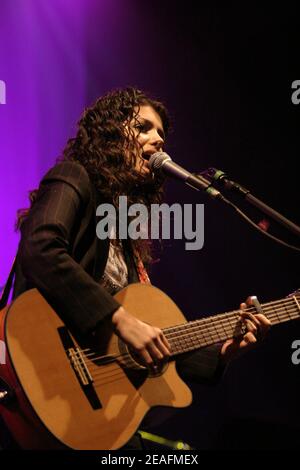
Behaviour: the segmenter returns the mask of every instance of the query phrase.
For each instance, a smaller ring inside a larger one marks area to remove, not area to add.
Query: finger
[[[161,360],[165,357],[164,356],[153,341],[147,345],[147,350],[148,352],[151,356],[153,360],[153,362],[156,362]]]
[[[167,348],[169,356],[171,353],[171,346],[169,342],[163,333],[161,331],[161,335],[160,338],[162,342],[165,346]]]
[[[162,339],[163,338],[156,338],[155,341],[155,343],[157,347],[162,354],[164,358],[165,358],[169,357],[171,353],[170,352],[169,348],[165,345]]]
[[[245,309],[247,308],[247,304],[245,303],[241,303],[240,305],[240,309],[244,310]]]
[[[256,315],[253,314],[248,312],[241,312],[241,316],[242,320],[246,320],[247,319],[251,321],[258,327],[260,326],[260,322]]]
[[[257,339],[253,333],[251,332],[249,332],[245,334],[243,338],[243,342],[246,346],[250,345],[254,345],[257,341]]]
[[[271,322],[265,315],[261,314],[257,314],[256,317],[258,321],[259,321],[261,326],[265,327],[269,327],[268,328],[271,326]]]
[[[257,318],[261,319],[263,323],[267,325],[271,325],[271,323],[264,314],[263,308],[257,298],[255,296],[253,297],[248,297],[246,301],[247,305],[252,306],[256,309],[255,316]]]
[[[244,321],[245,326],[246,324],[247,332],[250,332],[254,334],[254,335],[257,334],[258,330],[257,326],[251,321],[247,319],[245,320]]]
[[[259,323],[258,332],[257,338],[259,335],[259,339],[264,339],[270,328],[271,324],[271,323],[264,315],[260,314],[257,315]]]
[[[155,364],[154,363],[153,359],[149,353],[146,349],[141,349],[143,350],[136,351],[139,356],[140,357],[143,364],[149,367],[151,367]]]
[[[159,335],[157,339],[159,340],[159,343],[163,345],[163,351],[167,351],[165,353],[169,355],[171,354],[171,347],[169,342],[161,330],[159,330]]]
[[[261,339],[265,338],[264,337],[267,333],[271,325],[271,322],[262,314],[256,314],[254,315],[248,312],[241,312],[241,317],[244,321],[247,318],[251,320],[256,326],[257,330],[256,334],[255,332],[257,338]]]

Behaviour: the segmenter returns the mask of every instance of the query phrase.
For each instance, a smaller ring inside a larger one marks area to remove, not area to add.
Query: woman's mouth
[[[149,161],[151,154],[143,153],[142,154],[142,158],[147,161]]]

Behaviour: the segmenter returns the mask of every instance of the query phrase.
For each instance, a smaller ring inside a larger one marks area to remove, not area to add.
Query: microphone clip
[[[224,187],[228,190],[230,190],[237,193],[242,196],[245,197],[250,193],[250,190],[249,190],[238,183],[232,180],[228,179],[226,173],[221,170],[217,169],[213,167],[211,167],[206,170],[205,170],[199,174],[209,179],[212,185],[215,182],[222,185]]]

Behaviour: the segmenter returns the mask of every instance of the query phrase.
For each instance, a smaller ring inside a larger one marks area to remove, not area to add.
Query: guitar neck
[[[175,327],[165,328],[163,331],[171,346],[172,353],[172,357],[186,352],[191,351],[207,346],[226,341],[228,339],[241,335],[242,331],[242,326],[240,314],[241,310],[235,310],[197,320],[174,326]],[[279,300],[267,303],[261,305],[265,316],[269,319],[272,325],[278,324],[300,318],[300,298],[299,293],[292,296]],[[258,313],[254,307],[249,307],[244,311],[254,314]]]

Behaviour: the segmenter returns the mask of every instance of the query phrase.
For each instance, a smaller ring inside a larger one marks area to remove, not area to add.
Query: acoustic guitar
[[[2,354],[0,369],[0,409],[1,415],[17,442],[25,449],[49,449],[61,448],[105,450],[117,449],[125,445],[138,428],[143,418],[150,408],[155,406],[186,407],[192,403],[191,391],[176,373],[175,359],[180,354],[223,341],[241,333],[240,311],[236,310],[188,322],[174,302],[160,290],[150,285],[131,284],[114,296],[129,311],[141,320],[160,327],[170,343],[172,356],[154,372],[140,364],[137,358],[108,326],[104,327],[101,336],[101,347],[96,340],[83,341],[75,337],[36,289],[25,292],[0,313]],[[274,324],[300,318],[300,292],[283,299],[261,305],[265,314]],[[246,311],[257,313],[253,307],[248,307]]]

